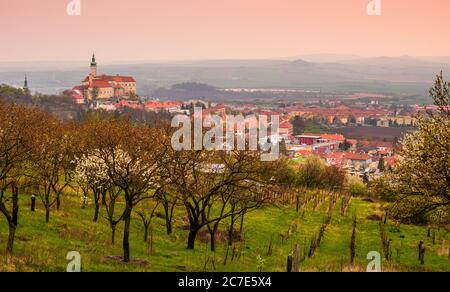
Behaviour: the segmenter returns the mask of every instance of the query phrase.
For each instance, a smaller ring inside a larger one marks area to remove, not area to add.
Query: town
[[[165,1],[4,0],[6,9],[0,9],[2,44],[0,48],[0,272],[164,272],[148,278],[146,282],[167,288],[212,290],[219,287],[304,288],[301,272],[450,272],[450,42],[448,30],[450,1],[432,0],[426,2],[369,0]],[[256,277],[265,273],[288,272],[287,276]],[[311,282],[321,288],[325,282],[335,286],[336,280]],[[340,281],[350,288],[357,282]]]
[[[80,85],[76,86],[69,92],[74,104],[96,110],[111,112],[120,111],[124,109],[157,113],[167,113],[174,116],[180,114],[193,116],[195,107],[201,107],[204,121],[217,114],[225,125],[228,115],[279,116],[279,131],[277,136],[271,135],[271,140],[281,144],[282,154],[297,162],[311,156],[317,156],[329,165],[336,166],[346,170],[348,174],[359,177],[367,182],[382,175],[385,171],[393,168],[398,155],[397,151],[399,141],[403,135],[414,128],[414,116],[425,108],[417,105],[399,105],[389,101],[384,101],[385,96],[374,94],[353,94],[349,97],[353,102],[349,103],[344,100],[323,100],[319,101],[264,104],[227,102],[219,103],[204,99],[172,100],[161,100],[157,98],[143,98],[136,93],[138,85],[134,77],[115,75],[98,75],[95,53],[91,61],[89,74]],[[259,91],[256,89],[244,90],[246,89],[234,90],[230,91]],[[244,134],[236,128],[236,135]],[[249,133],[248,124],[245,133]],[[266,126],[271,127],[270,121]]]

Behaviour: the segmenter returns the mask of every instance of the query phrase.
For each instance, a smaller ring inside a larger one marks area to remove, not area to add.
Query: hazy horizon
[[[302,60],[313,63],[322,63],[329,59],[333,62],[339,62],[355,60],[366,60],[381,58],[388,58],[395,59],[410,58],[413,60],[417,60],[430,61],[434,59],[447,59],[450,63],[450,54],[446,55],[425,56],[397,55],[358,55],[341,53],[321,53],[300,55],[272,57],[250,58],[234,58],[218,57],[214,58],[172,59],[145,59],[103,60],[101,56],[94,52],[98,63],[105,65],[117,65],[121,64],[128,65],[136,64],[140,63],[145,64],[177,64],[203,62],[226,61],[279,61],[291,61]],[[53,59],[41,60],[15,61],[6,61],[0,60],[0,64],[21,64],[46,63],[57,63],[76,64],[85,67],[91,62],[92,53],[84,59]],[[348,55],[348,59],[344,57]],[[315,60],[316,58],[320,61]]]
[[[227,1],[195,0],[184,1],[174,0],[82,0],[81,16],[68,16],[65,9],[70,0],[44,0],[36,1],[16,0],[10,2],[0,1],[0,32],[4,45],[0,47],[0,62],[36,62],[43,61],[86,62],[94,51],[102,63],[197,61],[205,60],[280,59],[313,54],[346,54],[364,57],[387,56],[448,56],[450,51],[450,38],[446,29],[450,23],[447,14],[450,9],[450,2],[446,0],[415,1],[401,0],[382,0],[382,16],[368,16],[365,9],[370,0],[319,0],[315,1],[299,0],[231,0]]]

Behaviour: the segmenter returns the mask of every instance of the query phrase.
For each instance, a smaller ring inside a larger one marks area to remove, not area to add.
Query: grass
[[[29,201],[21,201],[13,264],[7,265],[4,254],[0,252],[0,271],[65,271],[68,261],[65,256],[71,251],[80,251],[83,271],[233,271],[259,271],[282,272],[286,270],[287,256],[291,254],[294,246],[299,243],[300,250],[306,250],[314,233],[318,232],[325,216],[328,203],[324,202],[314,213],[309,207],[297,214],[294,207],[282,206],[265,208],[249,214],[245,221],[244,232],[245,240],[235,244],[235,259],[231,261],[233,248],[228,250],[227,265],[223,264],[227,253],[227,246],[225,242],[219,242],[215,253],[210,252],[206,236],[201,236],[196,244],[196,249],[192,251],[186,249],[187,232],[184,226],[183,210],[179,210],[176,216],[173,235],[169,236],[165,233],[164,220],[155,217],[153,224],[153,255],[150,254],[149,244],[143,242],[143,225],[136,216],[132,222],[130,242],[132,259],[139,260],[128,264],[107,257],[121,255],[122,222],[118,227],[115,247],[111,246],[110,241],[111,232],[102,212],[98,223],[92,222],[93,205],[83,210],[77,196],[64,198],[61,211],[52,211],[49,225],[45,223],[45,213],[43,207],[38,204],[36,213],[29,212]],[[377,251],[383,255],[379,233],[379,221],[368,220],[367,216],[379,213],[379,204],[365,201],[361,199],[352,199],[347,216],[340,216],[340,201],[336,205],[331,223],[327,228],[321,244],[314,256],[300,263],[300,271],[364,271],[367,264],[366,255],[371,251]],[[436,230],[435,244],[427,235],[427,228],[423,227],[396,224],[388,222],[386,229],[392,241],[392,257],[390,261],[383,260],[381,268],[385,271],[450,271],[450,261],[448,255],[449,233],[446,229]],[[354,266],[349,265],[352,217],[355,212],[358,219],[356,242],[356,257]],[[420,240],[424,240],[426,247],[426,261],[422,267],[417,260],[417,246]],[[7,230],[6,220],[2,217],[0,223],[0,247],[2,251],[6,248]],[[291,228],[290,237],[283,240],[281,234],[287,234]],[[258,256],[264,260],[263,266],[258,260]],[[267,252],[272,244],[272,253]]]

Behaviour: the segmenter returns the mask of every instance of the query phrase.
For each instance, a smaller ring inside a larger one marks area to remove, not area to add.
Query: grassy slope
[[[148,266],[137,263],[127,264],[105,258],[111,255],[121,255],[121,229],[117,230],[116,247],[110,246],[110,231],[106,220],[101,218],[99,223],[92,223],[93,208],[81,209],[78,197],[69,198],[65,197],[61,211],[53,211],[48,226],[44,221],[45,215],[42,207],[38,204],[38,211],[34,214],[30,212],[28,202],[22,202],[15,248],[16,257],[13,266],[5,264],[4,255],[0,253],[0,271],[65,271],[68,262],[65,258],[68,251],[79,251],[82,256],[83,271],[204,271],[205,259],[211,258],[205,269],[212,272],[213,266],[210,260],[214,259],[215,271],[257,271],[259,266],[256,256],[260,255],[265,261],[262,271],[284,271],[287,257],[291,252],[295,244],[300,244],[300,248],[309,247],[311,235],[319,230],[328,204],[324,202],[318,212],[306,211],[301,213],[298,219],[294,208],[272,207],[251,213],[246,219],[245,230],[245,242],[236,244],[238,259],[231,262],[231,251],[229,251],[227,266],[223,263],[227,249],[225,243],[219,243],[216,253],[209,252],[207,240],[198,240],[195,252],[185,249],[187,233],[181,227],[180,219],[175,222],[174,235],[169,237],[165,233],[163,220],[156,218],[154,222],[154,254],[149,256],[149,245],[143,242],[143,227],[138,219],[133,220],[131,239],[131,251],[133,259],[147,260]],[[350,205],[349,216],[340,217],[338,202],[331,224],[327,229],[323,240],[314,257],[299,264],[302,271],[331,271],[364,270],[367,263],[366,256],[369,251],[382,251],[379,236],[378,222],[364,219],[369,215],[376,213],[377,205],[354,198]],[[389,263],[383,262],[382,269],[392,271],[450,271],[450,261],[448,257],[448,232],[442,230],[436,234],[436,245],[427,236],[427,228],[401,225],[398,233],[391,233],[393,260]],[[356,210],[358,217],[356,267],[352,268],[348,266],[352,216]],[[418,265],[416,252],[418,241],[425,240],[427,249],[425,266]],[[0,223],[0,248],[4,251],[7,232],[6,222],[2,216]],[[289,239],[282,241],[280,234],[286,232],[294,221],[298,222],[297,230]],[[272,255],[267,255],[268,247],[272,240]],[[397,256],[396,247],[402,252]]]

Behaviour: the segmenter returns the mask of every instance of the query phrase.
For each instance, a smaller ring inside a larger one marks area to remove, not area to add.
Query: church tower
[[[96,64],[95,54],[93,54],[91,64],[90,63],[91,73],[91,74],[94,79],[97,75],[97,62]]]
[[[25,73],[25,77],[23,89],[26,93],[27,93],[31,92],[29,90],[27,76]]]

